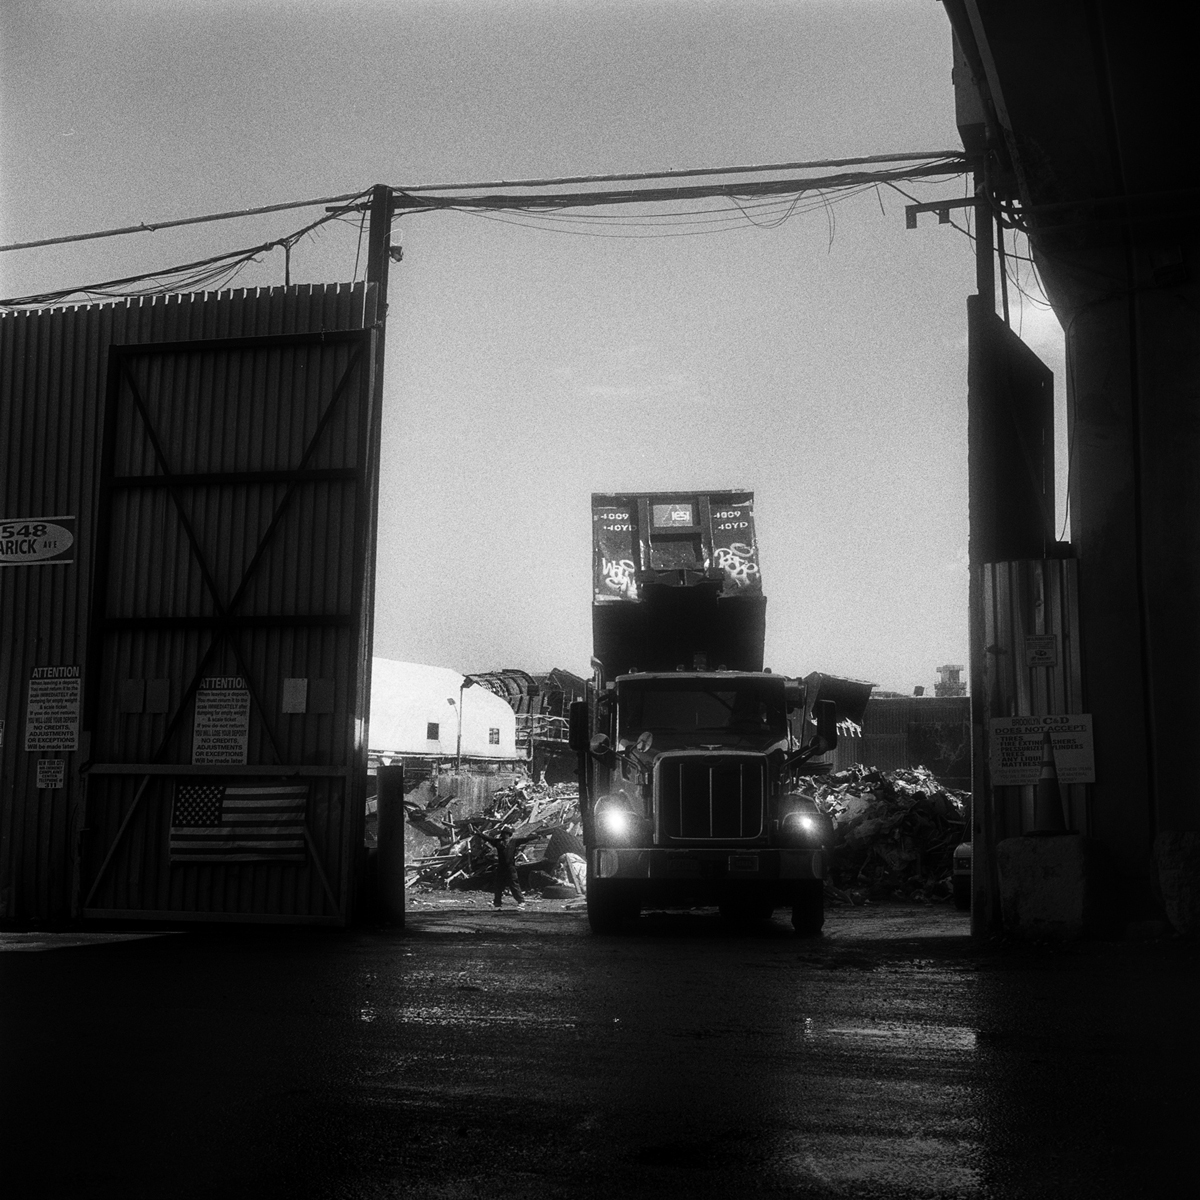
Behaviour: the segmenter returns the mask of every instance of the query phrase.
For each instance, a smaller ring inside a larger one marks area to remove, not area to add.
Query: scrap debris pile
[[[869,899],[901,898],[925,901],[948,899],[952,894],[953,850],[964,838],[967,793],[946,788],[925,767],[885,771],[857,765],[814,781],[816,802],[833,827],[826,893],[828,902],[859,904]],[[404,797],[410,831],[405,887],[424,891],[491,888],[496,855],[480,833],[495,837],[507,824],[520,848],[516,865],[521,888],[559,899],[584,896],[586,875],[577,786],[572,782],[549,785],[522,782],[493,794],[486,809],[456,817],[451,797],[440,797],[423,804],[413,795]]]
[[[422,807],[405,797],[408,822],[429,836],[427,852],[410,858],[406,866],[406,888],[425,890],[490,888],[496,861],[495,852],[479,834],[496,837],[504,826],[511,827],[514,841],[522,845],[515,864],[522,889],[539,891],[550,898],[569,898],[584,895],[586,874],[577,785],[562,783],[551,786],[523,782],[493,794],[489,808],[457,820],[449,810],[446,797]]]
[[[818,806],[831,820],[834,832],[826,899],[857,904],[868,898],[898,897],[929,901],[948,898],[952,893],[953,850],[964,838],[966,793],[945,789],[925,767],[885,771],[857,765],[821,778],[815,792]]]

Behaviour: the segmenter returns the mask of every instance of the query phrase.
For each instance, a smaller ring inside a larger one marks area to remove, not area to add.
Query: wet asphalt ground
[[[621,1197],[1154,1197],[1193,1194],[1200,1066],[1200,947],[1177,939],[1038,945],[969,939],[966,918],[949,908],[894,905],[831,911],[822,939],[797,941],[783,916],[751,930],[732,929],[712,911],[648,915],[623,937],[593,938],[577,905],[545,900],[493,912],[479,893],[416,899],[405,931],[212,930],[145,935],[0,933],[0,1187],[6,1197],[564,1198]]]

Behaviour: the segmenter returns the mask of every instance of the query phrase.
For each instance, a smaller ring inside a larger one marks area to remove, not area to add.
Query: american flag
[[[171,862],[305,861],[305,814],[308,786],[224,786],[216,783],[177,784],[169,840]]]

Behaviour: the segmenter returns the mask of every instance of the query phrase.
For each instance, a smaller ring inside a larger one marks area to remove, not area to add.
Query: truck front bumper
[[[766,848],[735,850],[728,847],[675,849],[659,848],[610,848],[593,849],[589,856],[590,876],[599,879],[667,881],[719,881],[731,884],[742,882],[749,884],[780,881],[823,880],[825,876],[825,851],[818,849],[780,849]]]

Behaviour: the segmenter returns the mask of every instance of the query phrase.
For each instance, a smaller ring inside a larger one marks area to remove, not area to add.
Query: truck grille
[[[759,757],[667,756],[660,759],[656,769],[657,810],[660,839],[738,841],[758,838],[763,834],[766,786],[764,761]]]

